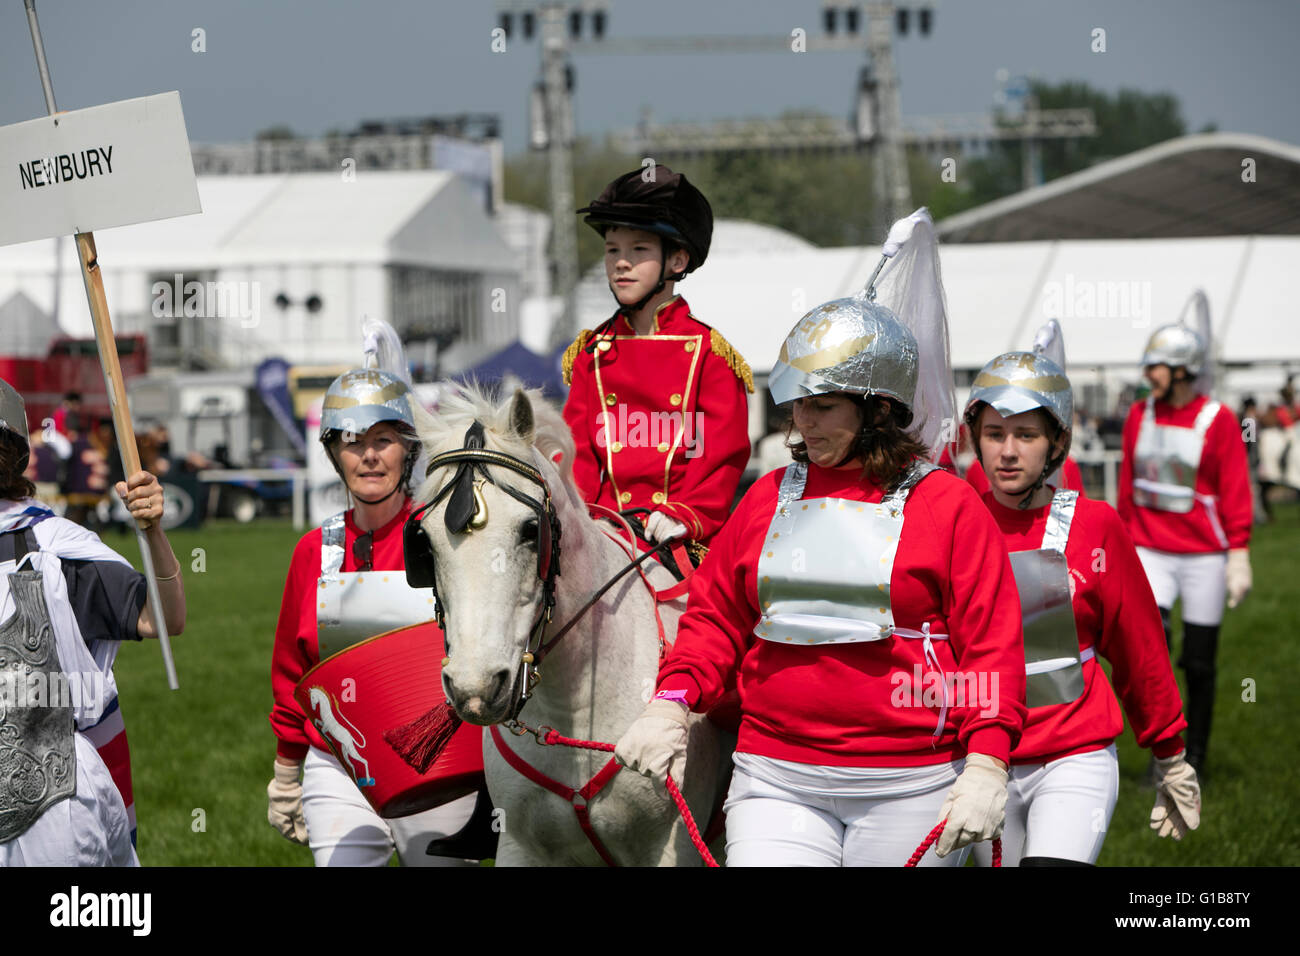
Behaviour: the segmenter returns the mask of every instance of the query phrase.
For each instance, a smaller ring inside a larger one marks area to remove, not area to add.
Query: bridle
[[[538,680],[542,638],[553,613],[559,565],[561,527],[546,480],[537,468],[511,455],[483,448],[483,425],[476,420],[465,434],[465,447],[436,456],[427,464],[426,477],[439,468],[457,465],[457,473],[430,502],[413,511],[403,529],[405,567],[409,587],[432,589],[437,621],[444,634],[448,655],[452,644],[445,625],[445,599],[438,591],[432,545],[420,522],[425,514],[445,499],[449,499],[444,516],[445,525],[450,534],[469,533],[486,527],[488,516],[481,490],[483,482],[491,483],[532,510],[538,519],[538,577],[542,584],[542,599],[536,620],[532,624],[516,681],[516,701],[509,716],[515,717],[526,702]],[[535,482],[543,492],[540,500],[494,480],[487,465],[500,465]]]
[[[420,522],[430,509],[449,498],[443,522],[451,534],[468,533],[486,527],[488,516],[480,485],[486,480],[536,512],[538,523],[538,577],[542,584],[542,600],[522,656],[515,686],[515,699],[505,723],[513,724],[540,679],[540,663],[593,605],[623,576],[671,544],[666,541],[640,555],[608,580],[549,641],[543,642],[544,633],[553,616],[559,566],[561,527],[548,485],[540,470],[517,457],[483,448],[483,426],[476,420],[465,434],[465,447],[436,456],[427,464],[426,477],[437,469],[457,465],[457,473],[432,500],[412,512],[403,530],[404,558],[408,587],[432,589],[437,621],[443,631],[448,655],[452,653],[451,639],[445,627],[445,603],[436,583],[436,565],[430,541]],[[493,479],[488,469],[489,464],[504,467],[537,483],[543,496],[538,500]]]

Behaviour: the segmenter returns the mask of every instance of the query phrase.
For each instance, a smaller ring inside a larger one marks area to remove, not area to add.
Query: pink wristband
[[[677,703],[689,708],[686,698],[686,692],[681,690],[662,690],[655,694],[655,700],[669,700]]]

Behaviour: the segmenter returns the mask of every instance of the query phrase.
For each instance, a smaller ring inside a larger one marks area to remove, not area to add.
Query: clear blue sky
[[[190,138],[197,143],[249,139],[259,129],[284,122],[303,135],[350,127],[364,118],[481,111],[501,114],[508,153],[525,143],[527,91],[538,75],[537,43],[512,42],[504,55],[489,50],[497,6],[490,0],[264,0],[112,0],[37,0],[60,108],[88,106],[173,89],[181,90]],[[1254,133],[1300,144],[1300,61],[1294,48],[1300,33],[1300,2],[1291,0],[1115,0],[937,0],[934,33],[925,40],[910,34],[895,45],[905,114],[982,112],[990,107],[998,67],[1052,81],[1080,79],[1107,90],[1130,87],[1176,94],[1191,132],[1212,121],[1224,130]],[[659,121],[766,116],[803,106],[847,116],[861,54],[583,56],[576,61],[578,128],[589,135],[633,124],[646,103]],[[794,26],[821,32],[821,0],[611,0],[608,34],[616,37],[773,33],[787,37]],[[21,0],[0,3],[0,126],[43,115],[44,109]],[[1091,30],[1106,29],[1107,52],[1090,52]],[[207,52],[191,52],[191,30],[205,29]]]

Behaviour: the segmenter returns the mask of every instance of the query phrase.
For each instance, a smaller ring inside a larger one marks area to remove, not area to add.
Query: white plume
[[[413,386],[409,367],[402,344],[397,334],[387,322],[366,316],[362,320],[362,331],[364,339],[363,349],[365,356],[364,364],[366,368],[374,368],[391,373],[405,382],[409,386]]]
[[[928,209],[923,207],[891,227],[888,244],[901,237],[876,285],[878,302],[891,310],[913,334],[918,346],[919,365],[911,431],[930,451],[930,460],[936,462],[945,443],[956,439],[956,405],[950,354],[946,305],[940,270],[937,239]],[[881,253],[891,255],[888,246]]]

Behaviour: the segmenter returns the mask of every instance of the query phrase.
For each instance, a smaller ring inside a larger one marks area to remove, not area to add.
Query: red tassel
[[[400,757],[419,773],[424,774],[437,758],[463,722],[449,703],[443,702],[409,723],[385,732],[384,739]]]

